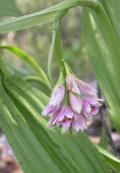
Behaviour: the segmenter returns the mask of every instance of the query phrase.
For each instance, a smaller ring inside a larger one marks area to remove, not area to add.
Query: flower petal
[[[50,114],[54,112],[55,111],[59,110],[61,108],[61,104],[55,106],[51,106],[49,102],[48,104],[42,112],[42,116],[46,116],[45,117]]]
[[[81,99],[76,96],[76,94],[72,93],[71,91],[69,95],[70,104],[72,108],[75,112],[80,113],[82,109],[83,104]]]
[[[56,106],[54,105],[59,105],[63,98],[65,94],[65,89],[64,85],[57,85],[53,92],[53,93],[50,100],[50,105]]]
[[[72,126],[73,130],[74,130],[78,132],[79,130],[83,130],[87,128],[87,122],[85,117],[81,114],[77,114],[77,121],[74,117],[72,120]]]
[[[58,120],[61,121],[66,117],[71,118],[73,117],[73,113],[72,109],[68,106],[63,106],[60,112],[59,111]]]
[[[67,75],[66,79],[67,85],[67,89],[68,91],[72,91],[77,94],[80,94],[80,85],[78,81],[74,76],[75,75],[70,74],[68,75]]]
[[[82,110],[83,112],[90,113],[91,109],[91,108],[87,101],[83,100],[81,101],[83,101],[83,105]]]
[[[80,81],[81,92],[86,95],[91,96],[92,96],[96,97],[96,93],[97,91],[92,87],[88,84],[82,81]]]
[[[69,118],[65,118],[61,123],[63,127],[70,127],[71,123],[71,119]]]

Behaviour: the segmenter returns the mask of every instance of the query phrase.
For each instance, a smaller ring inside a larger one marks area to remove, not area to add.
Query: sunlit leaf
[[[107,151],[100,147],[96,145],[96,146],[100,152],[101,152],[105,159],[112,168],[118,172],[116,173],[120,173],[120,159],[117,158],[113,155]]]
[[[120,110],[120,106],[119,101],[120,103],[119,91],[117,88],[117,83],[115,73],[115,69],[113,63],[113,61],[110,48],[108,43],[106,35],[102,25],[99,19],[94,12],[86,8],[83,9],[84,30],[84,34],[86,46],[95,74],[96,77],[100,87],[107,103],[110,115],[119,133],[120,133]],[[119,54],[118,56],[118,64],[119,62]]]
[[[80,5],[84,6],[88,6],[94,9],[96,7],[97,1],[95,0],[90,0],[86,1],[80,0],[67,0],[59,4],[44,10],[32,14],[26,15],[22,17],[17,17],[19,18],[9,20],[5,22],[1,22],[0,25],[0,33],[5,32],[18,30],[34,26],[38,24],[48,23],[58,19],[66,13],[69,9]]]

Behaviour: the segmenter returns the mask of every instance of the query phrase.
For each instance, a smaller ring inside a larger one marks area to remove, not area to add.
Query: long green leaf
[[[18,161],[21,165],[22,169],[23,169],[24,173],[31,173],[35,172],[37,173],[41,172],[45,173],[49,171],[49,172],[53,173],[53,169],[56,172],[60,172],[58,168],[56,166],[51,160],[44,148],[38,141],[35,136],[30,129],[26,122],[13,104],[5,92],[3,87],[1,83],[0,84],[0,113],[1,121],[0,123],[3,130],[11,146]]]
[[[53,129],[49,129],[46,125],[47,123],[43,117],[39,114],[48,101],[47,97],[43,96],[42,95],[40,100],[40,98],[41,92],[36,89],[35,89],[19,77],[15,75],[4,82],[4,84],[7,91],[7,92],[11,97],[19,110],[40,142],[46,150],[52,160],[59,168],[61,172],[68,172],[72,173],[74,172],[85,173],[89,172],[92,173],[105,172],[109,173],[110,171],[106,164],[104,159],[101,156],[92,143],[88,138],[83,132],[80,132],[78,136],[70,135],[61,135],[58,129],[57,130],[57,131]],[[34,90],[36,94],[33,93]],[[44,99],[44,104],[43,102]]]
[[[47,22],[52,22],[58,19],[69,9],[80,5],[83,6],[88,6],[95,9],[97,2],[96,0],[73,0],[67,0],[59,4],[44,10],[42,10],[42,11],[20,17],[3,22],[0,23],[0,33],[11,31],[13,31],[23,29],[34,26],[38,24],[49,23]]]
[[[107,13],[108,16],[111,22],[115,32],[115,33],[117,37],[117,41],[118,40],[120,46],[120,34],[119,30],[120,26],[120,10],[119,6],[117,2],[117,0],[113,1],[114,0],[99,0],[99,1],[102,5]]]
[[[113,155],[107,151],[100,147],[96,145],[96,146],[100,152],[101,152],[105,159],[112,168],[118,172],[116,173],[120,173],[120,159],[117,158]]]
[[[117,87],[116,77],[114,71],[115,71],[111,54],[108,44],[105,32],[104,32],[103,28],[99,19],[95,14],[95,13],[90,10],[84,8],[83,12],[84,30],[85,41],[87,49],[93,69],[94,69],[97,80],[104,96],[107,103],[110,115],[119,133],[120,133],[120,108],[119,101],[120,103],[120,95],[118,90]]]

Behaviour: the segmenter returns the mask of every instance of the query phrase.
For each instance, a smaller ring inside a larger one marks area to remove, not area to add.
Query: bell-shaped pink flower
[[[77,97],[77,95],[71,92],[70,91],[69,98],[70,104],[73,110],[77,113],[81,113],[82,108],[83,104],[81,99]]]
[[[50,127],[57,126],[61,124],[62,125],[66,122],[67,124],[67,121],[63,121],[68,118],[69,119],[71,119],[73,116],[73,109],[72,111],[71,107],[67,106],[63,106],[59,111],[55,111],[53,114],[52,118],[49,120],[48,125]]]
[[[65,93],[65,89],[64,85],[57,85],[53,92],[53,93],[50,100],[50,105],[56,106],[54,105],[59,105],[64,97]]]
[[[103,99],[93,98],[82,98],[82,101],[90,104],[90,105],[101,106],[102,105],[101,102],[105,101]]]
[[[67,90],[70,91],[71,91],[77,94],[80,94],[80,84],[78,80],[76,79],[74,75],[70,74],[69,75],[68,74],[66,78],[67,86]]]
[[[81,91],[82,93],[88,96],[95,97],[96,97],[96,93],[97,91],[92,87],[88,84],[82,81],[80,81],[80,85]]]
[[[50,114],[58,110],[62,107],[61,104],[55,106],[51,105],[50,104],[49,102],[48,104],[42,112],[42,115],[45,117]]]
[[[47,125],[51,128],[55,126],[59,126],[60,124],[59,120],[58,122],[58,117],[59,111],[55,111],[53,114],[53,115],[49,121],[48,121]]]
[[[86,117],[88,121],[90,121],[92,117],[92,115],[96,115],[98,112],[98,106],[99,106],[102,104],[98,101],[103,101],[103,99],[93,98],[82,98],[83,105],[82,110],[82,114]]]
[[[42,115],[46,117],[47,115],[52,113],[52,116],[47,125],[51,128],[57,126],[62,127],[62,133],[64,133],[68,131],[75,133],[79,131],[79,130],[84,131],[87,127],[87,121],[90,121],[93,115],[96,115],[98,112],[98,106],[101,106],[101,101],[102,103],[103,99],[98,99],[96,96],[96,90],[86,83],[77,79],[74,75],[70,73],[67,68],[67,74],[68,74],[66,78],[67,87],[67,91],[68,90],[65,95],[65,85],[57,85],[55,88],[48,104],[45,108],[42,113]],[[65,98],[64,99],[64,94],[65,96]]]

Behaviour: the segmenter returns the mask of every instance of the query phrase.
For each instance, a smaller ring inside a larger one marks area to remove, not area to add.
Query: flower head
[[[64,133],[68,131],[75,133],[76,132],[85,130],[87,127],[87,121],[90,121],[93,115],[96,115],[98,112],[98,106],[100,106],[103,100],[96,97],[96,93],[97,91],[89,85],[82,81],[78,79],[72,74],[68,72],[68,74],[66,78],[66,84],[64,85],[57,85],[54,90],[49,102],[45,109],[43,110],[42,115],[46,117],[47,115],[52,113],[52,116],[48,123],[49,128],[55,127],[57,126],[62,127],[62,132]]]

